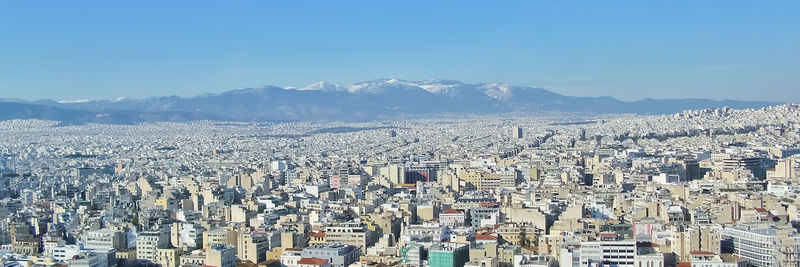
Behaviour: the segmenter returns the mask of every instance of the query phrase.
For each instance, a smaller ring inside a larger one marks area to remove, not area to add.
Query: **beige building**
[[[174,247],[172,248],[161,248],[157,249],[157,263],[163,267],[176,267],[180,266],[180,257],[182,253],[182,249],[178,247]]]
[[[237,256],[242,261],[248,260],[254,263],[258,263],[266,260],[266,254],[269,249],[269,240],[266,233],[261,233],[243,232],[239,237],[237,241]]]
[[[218,228],[213,230],[203,232],[203,248],[207,250],[213,245],[233,245],[237,243],[231,243],[230,240],[235,240],[235,237],[231,238],[229,236],[230,232],[222,228]]]
[[[40,241],[34,238],[17,238],[12,245],[12,252],[18,254],[33,256],[33,255],[37,255],[41,252],[40,249]]]
[[[438,207],[435,205],[423,204],[417,206],[417,215],[420,220],[428,222],[432,221],[438,218],[439,213],[438,211]]]
[[[513,261],[514,255],[520,252],[519,247],[513,246],[506,246],[500,245],[499,247],[497,243],[486,243],[482,244],[478,244],[470,247],[469,251],[470,261],[479,261],[483,259],[490,258],[496,258],[498,263],[498,267],[510,267],[514,266]]]
[[[228,245],[212,245],[207,249],[206,254],[205,266],[224,267],[235,267],[237,259],[236,254],[236,248],[232,246]]]
[[[338,242],[343,244],[357,246],[361,249],[363,254],[365,254],[368,246],[370,246],[376,242],[377,238],[372,231],[360,223],[342,223],[338,225],[326,227],[325,232],[325,237],[328,243],[334,243]]]
[[[546,230],[547,228],[547,216],[540,211],[536,208],[527,208],[519,206],[502,206],[502,213],[506,214],[506,218],[507,222],[520,223],[525,223],[533,226],[539,229]]]
[[[715,225],[702,226],[698,225],[694,225],[681,229],[683,227],[673,226],[671,230],[671,247],[672,251],[676,256],[679,261],[689,261],[691,257],[690,252],[693,251],[706,251],[715,254],[720,254],[722,227]]]

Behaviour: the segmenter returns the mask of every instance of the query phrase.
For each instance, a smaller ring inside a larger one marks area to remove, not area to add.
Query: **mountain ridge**
[[[16,99],[0,99],[0,112],[6,113],[0,119],[31,118],[65,120],[69,123],[135,123],[153,121],[218,120],[243,121],[287,121],[342,120],[357,121],[443,114],[486,114],[555,112],[606,113],[667,114],[689,109],[719,108],[725,106],[733,108],[758,108],[782,103],[757,101],[713,100],[698,98],[672,99],[656,99],[648,98],[636,101],[624,101],[611,97],[593,97],[565,96],[539,87],[519,86],[503,83],[478,83],[470,84],[452,80],[440,79],[421,81],[410,81],[393,78],[371,80],[347,85],[340,85],[322,81],[303,87],[291,87],[265,86],[253,88],[240,88],[219,93],[205,94],[190,97],[170,96],[158,96],[138,99],[123,97],[112,99],[59,101],[47,99],[28,101]]]

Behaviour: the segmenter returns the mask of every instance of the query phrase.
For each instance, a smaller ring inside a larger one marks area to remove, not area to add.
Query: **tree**
[[[520,246],[523,247],[529,247],[530,245],[530,240],[528,239],[526,231],[525,231],[523,227],[522,229],[521,227],[519,236],[520,242]]]
[[[131,223],[135,226],[136,226],[137,230],[139,227],[139,221],[138,214],[134,214],[131,220]]]

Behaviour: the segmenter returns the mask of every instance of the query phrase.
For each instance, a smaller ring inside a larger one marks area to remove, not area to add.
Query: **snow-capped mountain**
[[[761,107],[776,104],[763,102],[719,101],[700,99],[655,100],[649,99],[633,102],[620,101],[610,97],[579,97],[565,96],[540,88],[512,85],[504,83],[483,83],[471,84],[450,80],[409,81],[393,78],[360,82],[348,85],[340,85],[322,81],[301,87],[286,87],[266,86],[255,88],[242,88],[215,94],[205,94],[192,97],[167,96],[136,99],[122,97],[108,100],[49,100],[27,101],[7,99],[0,101],[0,111],[7,111],[1,119],[26,118],[48,118],[60,112],[74,111],[75,116],[68,116],[61,119],[87,123],[92,121],[133,123],[143,121],[175,121],[203,119],[245,121],[330,120],[361,120],[384,119],[412,116],[434,116],[438,114],[484,114],[514,112],[531,113],[550,111],[599,113],[672,113],[688,109],[716,108],[726,106],[737,108]]]

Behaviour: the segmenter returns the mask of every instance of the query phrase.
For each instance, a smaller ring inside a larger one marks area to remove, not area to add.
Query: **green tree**
[[[139,221],[138,214],[134,214],[131,220],[131,223],[138,228],[137,229],[139,228]]]
[[[520,242],[520,246],[523,247],[529,247],[530,245],[530,241],[527,236],[527,234],[524,229],[521,229],[520,232],[519,236]]]

